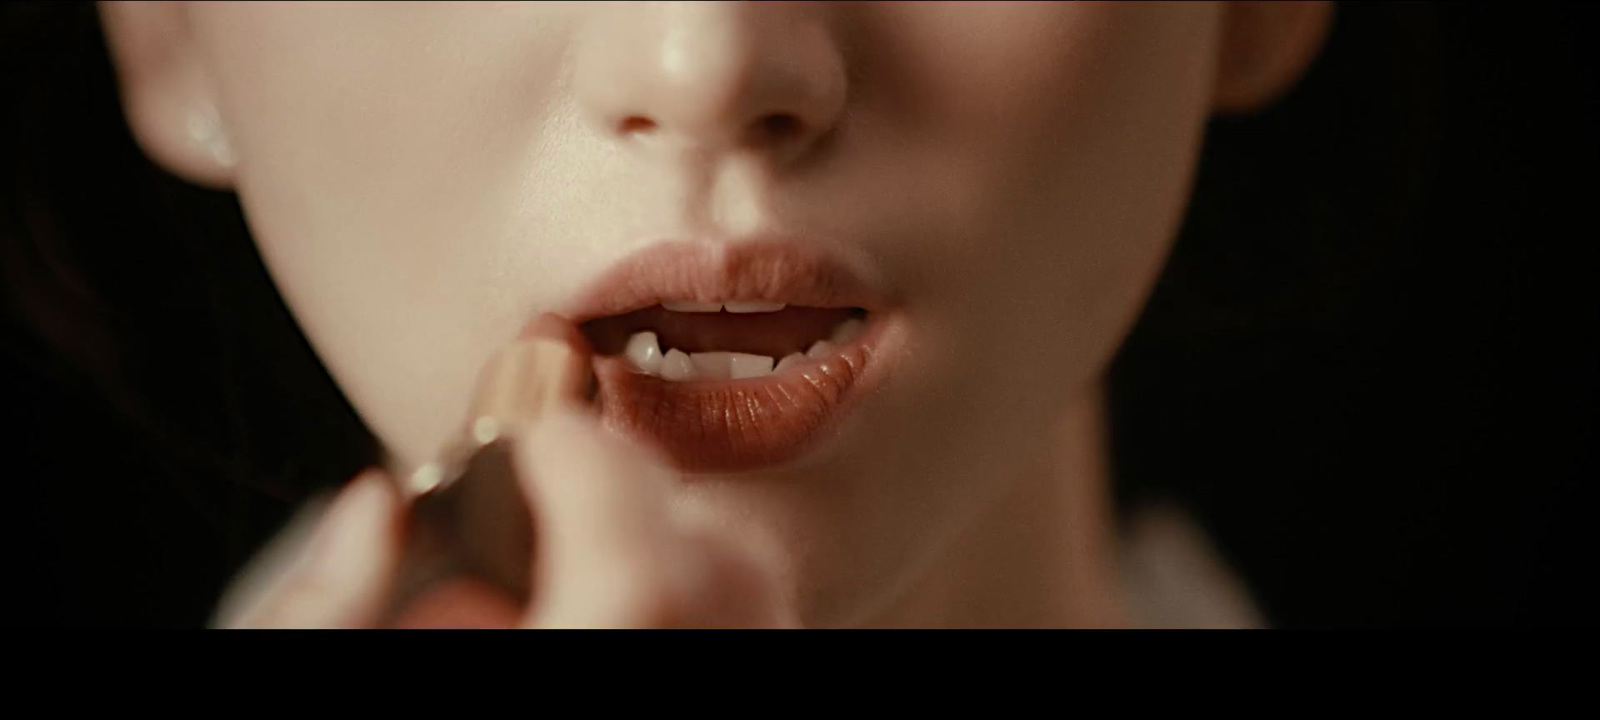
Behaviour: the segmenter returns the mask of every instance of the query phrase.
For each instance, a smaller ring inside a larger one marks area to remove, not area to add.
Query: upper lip
[[[559,312],[576,325],[594,319],[628,313],[670,301],[718,302],[760,300],[815,307],[858,307],[869,311],[882,307],[887,300],[836,254],[812,244],[781,240],[761,240],[730,242],[665,242],[647,247],[620,260],[582,290],[573,302]]]

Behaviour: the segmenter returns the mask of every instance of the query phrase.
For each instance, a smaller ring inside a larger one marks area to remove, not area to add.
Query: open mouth
[[[607,426],[661,449],[679,469],[700,472],[741,472],[779,464],[804,456],[855,404],[854,400],[882,378],[882,347],[898,336],[897,314],[841,267],[800,247],[767,245],[726,248],[674,245],[656,249],[617,269],[572,315],[593,350],[599,409]]]
[[[792,307],[780,302],[738,301],[723,303],[667,302],[652,308],[588,322],[581,328],[598,355],[622,355],[635,370],[671,382],[682,382],[756,379],[822,362],[860,337],[866,325],[867,312],[860,308]]]

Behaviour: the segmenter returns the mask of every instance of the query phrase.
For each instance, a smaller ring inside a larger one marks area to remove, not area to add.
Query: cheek
[[[430,4],[237,4],[208,5],[195,19],[220,87],[222,110],[238,160],[237,188],[265,262],[312,344],[364,418],[405,466],[422,460],[456,427],[477,368],[504,336],[524,318],[527,287],[540,285],[541,269],[516,248],[527,240],[529,204],[518,196],[542,156],[526,146],[550,119],[552,75],[560,42],[534,36],[560,34],[559,23],[507,22],[482,8],[464,14]]]
[[[907,446],[960,448],[961,458],[939,457],[929,472],[959,476],[961,468],[995,477],[1027,456],[1067,403],[1094,386],[1137,314],[1164,261],[1183,211],[1207,113],[1216,15],[1211,5],[1087,5],[1045,3],[1007,10],[1034,24],[1059,28],[1049,35],[1017,33],[1025,42],[943,47],[944,54],[930,52],[921,84],[944,88],[927,96],[961,99],[926,113],[940,121],[884,146],[902,145],[899,158],[884,157],[881,167],[896,167],[895,203],[917,212],[915,228],[884,247],[913,306],[919,333],[906,383],[923,390],[894,410],[899,417],[927,418]],[[1074,17],[1049,20],[1029,16],[1048,11]]]
[[[946,115],[956,125],[939,142],[953,162],[940,184],[953,214],[940,223],[959,232],[928,233],[943,244],[916,255],[940,267],[924,274],[940,286],[920,292],[958,322],[972,349],[1009,360],[1006,374],[1053,391],[1042,396],[1056,403],[1094,381],[1136,316],[1165,258],[1183,212],[1208,111],[1217,14],[1211,5],[1031,4],[1013,20],[1056,29],[1049,32],[1013,32],[1009,41],[957,73],[952,65],[941,77],[959,85],[946,94],[965,100]],[[1045,12],[1072,17],[1049,19],[1030,17]],[[1019,390],[1013,401],[1042,395]]]

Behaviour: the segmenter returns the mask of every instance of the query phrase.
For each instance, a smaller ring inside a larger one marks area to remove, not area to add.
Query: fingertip
[[[375,525],[383,535],[395,531],[400,501],[400,494],[390,475],[380,468],[369,468],[356,476],[335,498],[312,541],[311,553],[337,559],[354,552],[372,551],[379,548],[367,542]]]
[[[359,473],[345,490],[341,492],[341,496],[355,496],[350,502],[360,505],[369,504],[380,507],[395,508],[400,504],[402,496],[401,489],[393,475],[380,467],[370,467]]]
[[[282,619],[292,624],[316,627],[361,627],[375,621],[399,559],[398,545],[401,529],[400,494],[387,473],[373,468],[358,475],[334,500],[307,547],[304,566],[294,573],[287,592],[287,602],[280,602]]]
[[[534,317],[523,328],[518,337],[519,340],[540,339],[556,341],[565,344],[579,354],[587,356],[592,350],[586,338],[576,324],[570,320],[557,314],[547,312]]]
[[[375,525],[386,535],[395,529],[399,514],[400,494],[391,477],[381,469],[371,468],[360,473],[335,495],[320,521],[307,548],[308,554],[314,557],[331,556],[336,557],[359,548],[351,546],[360,542],[360,538],[370,534]]]
[[[361,472],[336,493],[313,498],[262,552],[250,562],[221,599],[210,626],[220,628],[314,627],[357,624],[365,618],[396,557],[391,547],[398,530],[398,493],[387,473],[376,467]]]

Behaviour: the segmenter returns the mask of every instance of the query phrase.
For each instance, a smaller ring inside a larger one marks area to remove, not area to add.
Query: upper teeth
[[[759,313],[776,312],[786,307],[786,303],[759,301],[731,301],[723,304],[723,308],[730,313]]]
[[[792,353],[778,362],[772,357],[754,354],[731,352],[686,353],[675,348],[663,353],[656,332],[644,331],[633,334],[626,345],[625,355],[638,370],[672,381],[703,379],[733,380],[762,377],[807,361],[826,358],[836,347],[850,342],[860,334],[863,324],[861,320],[849,319],[839,324],[831,334],[829,340],[818,340],[804,353]]]
[[[667,310],[674,312],[716,313],[725,310],[731,313],[762,313],[779,311],[786,307],[786,303],[762,301],[731,301],[720,303],[685,301],[667,301],[660,304]]]

